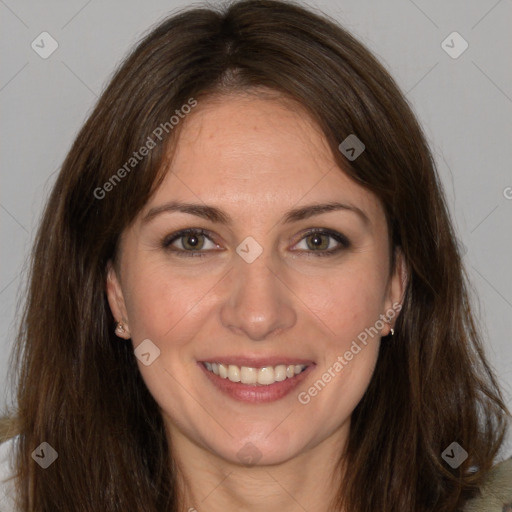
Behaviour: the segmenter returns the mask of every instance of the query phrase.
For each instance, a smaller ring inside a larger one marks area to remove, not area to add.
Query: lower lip
[[[223,378],[207,370],[203,363],[198,363],[209,380],[222,392],[237,400],[250,403],[266,403],[276,401],[286,396],[304,380],[312,369],[314,365],[309,366],[299,374],[291,378],[287,378],[283,381],[278,382],[268,385],[250,385],[233,382],[226,378]]]

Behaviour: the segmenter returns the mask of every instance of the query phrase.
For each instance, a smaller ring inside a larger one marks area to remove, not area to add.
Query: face
[[[298,457],[323,443],[343,443],[348,433],[351,414],[365,392],[376,364],[380,338],[388,334],[398,312],[403,286],[400,253],[395,270],[390,268],[388,234],[383,207],[373,194],[357,185],[337,166],[321,132],[305,112],[278,99],[234,96],[202,101],[185,122],[171,166],[164,181],[129,228],[123,233],[117,263],[109,268],[107,291],[114,318],[126,322],[126,337],[132,339],[143,379],[159,406],[171,437],[188,441],[200,449],[234,463],[274,464]]]

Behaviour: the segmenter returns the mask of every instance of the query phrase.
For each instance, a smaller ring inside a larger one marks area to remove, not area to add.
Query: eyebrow
[[[232,218],[226,213],[217,207],[194,203],[187,203],[175,201],[171,201],[162,205],[151,208],[143,218],[141,223],[145,224],[149,222],[159,215],[165,213],[179,212],[197,216],[218,224],[232,225]],[[283,220],[284,224],[295,222],[328,212],[343,210],[352,212],[358,215],[365,225],[371,224],[369,218],[364,211],[357,207],[346,203],[336,202],[328,202],[330,203],[313,204],[291,210],[285,213]]]

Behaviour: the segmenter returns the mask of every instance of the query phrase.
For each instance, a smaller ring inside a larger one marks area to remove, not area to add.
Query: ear
[[[110,259],[107,264],[107,272],[106,289],[107,297],[112,314],[118,323],[122,321],[124,329],[122,331],[116,328],[116,335],[125,339],[130,339],[131,336],[128,324],[128,318],[123,294],[119,279],[113,263]]]
[[[405,261],[405,258],[401,249],[398,246],[395,250],[395,265],[389,283],[388,291],[385,303],[386,311],[384,314],[388,317],[389,321],[382,330],[382,336],[387,336],[390,332],[395,323],[398,314],[402,308],[403,299],[408,280],[408,274]]]

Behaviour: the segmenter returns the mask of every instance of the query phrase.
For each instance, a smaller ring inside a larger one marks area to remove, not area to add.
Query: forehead
[[[255,208],[275,211],[304,203],[345,200],[366,210],[369,216],[382,215],[383,211],[376,196],[358,184],[339,168],[323,133],[304,108],[296,103],[281,97],[264,97],[237,94],[210,98],[200,101],[192,113],[185,119],[165,178],[148,206],[171,199],[200,201],[222,207],[228,205],[250,212],[252,204]]]

